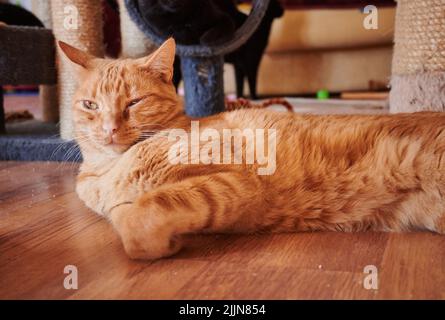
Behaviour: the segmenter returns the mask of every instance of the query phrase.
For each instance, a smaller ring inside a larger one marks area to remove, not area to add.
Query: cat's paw
[[[110,217],[113,224],[120,236],[126,253],[131,259],[152,260],[170,256],[178,252],[182,248],[182,243],[179,237],[172,234],[171,227],[158,215],[149,213],[146,208],[141,208],[136,205],[128,204],[119,207],[112,211]]]
[[[167,239],[158,240],[154,243],[147,245],[144,240],[143,242],[130,237],[131,238],[122,238],[123,243],[125,251],[129,258],[136,260],[153,260],[168,257],[173,255],[180,251],[182,247],[182,242],[177,238],[173,237],[165,241]]]

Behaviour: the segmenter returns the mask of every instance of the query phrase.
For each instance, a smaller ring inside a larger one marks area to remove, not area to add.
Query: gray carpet
[[[82,161],[80,150],[75,142],[61,139],[58,135],[58,129],[56,125],[33,120],[22,122],[6,124],[7,134],[0,135],[0,160],[33,161]]]

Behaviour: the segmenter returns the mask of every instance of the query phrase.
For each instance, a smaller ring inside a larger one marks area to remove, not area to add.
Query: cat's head
[[[110,60],[98,58],[60,41],[59,46],[65,54],[73,63],[78,83],[78,87],[73,99],[72,110],[75,138],[84,150],[94,150],[111,155],[120,154],[139,141],[143,140],[158,131],[165,129],[170,121],[180,110],[175,88],[172,83],[173,65],[175,54],[175,43],[173,39],[169,39],[162,46],[149,56],[137,59]]]

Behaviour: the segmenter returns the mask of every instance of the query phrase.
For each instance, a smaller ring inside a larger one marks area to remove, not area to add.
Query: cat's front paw
[[[155,214],[150,214],[146,208],[141,208],[134,204],[126,204],[112,210],[110,217],[115,228],[119,234],[122,240],[124,248],[127,254],[131,259],[152,260],[170,256],[178,252],[182,248],[182,243],[179,237],[172,234],[171,228],[166,221],[162,221],[162,217]]]

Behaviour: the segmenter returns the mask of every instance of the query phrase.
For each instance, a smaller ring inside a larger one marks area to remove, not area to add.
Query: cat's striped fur
[[[275,174],[261,176],[257,174],[258,164],[170,164],[167,154],[172,143],[158,131],[173,128],[190,129],[190,119],[184,114],[171,81],[175,46],[173,40],[169,40],[149,57],[136,60],[105,60],[94,58],[63,43],[61,47],[69,58],[79,66],[80,85],[75,96],[73,108],[75,131],[84,159],[77,181],[77,193],[87,206],[110,220],[122,238],[126,252],[133,258],[153,259],[170,255],[178,251],[184,234],[202,232],[266,232],[326,230],[339,231],[402,231],[421,229],[445,233],[445,113],[427,113],[369,116],[361,115],[301,115],[255,109],[226,112],[200,120],[200,129],[213,128],[219,130],[230,128],[271,128],[277,130],[277,156]],[[86,106],[84,100],[94,102]]]

